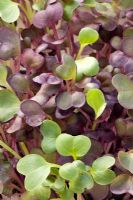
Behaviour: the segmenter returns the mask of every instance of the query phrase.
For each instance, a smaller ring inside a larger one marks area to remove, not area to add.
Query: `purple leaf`
[[[44,84],[57,85],[61,83],[63,81],[61,79],[56,76],[52,75],[54,74],[48,73],[44,73],[40,74],[40,75],[35,77],[34,79],[33,77],[33,81],[36,82],[40,84]]]
[[[128,57],[121,51],[116,51],[110,55],[109,62],[113,67],[118,67],[119,68],[124,67],[128,60]]]
[[[35,52],[31,49],[25,49],[25,50],[21,56],[21,64],[26,68],[40,68],[44,63],[44,57],[41,55]]]
[[[13,30],[9,28],[5,27],[0,27],[0,59],[5,60],[9,60],[9,59],[17,57],[20,53],[20,40],[19,36],[16,31]]]
[[[26,101],[22,102],[20,108],[23,113],[28,116],[36,115],[40,115],[38,114],[43,113],[43,111],[40,105],[36,101],[30,100],[24,100]]]
[[[21,93],[27,93],[29,90],[29,82],[26,76],[22,74],[18,73],[16,74],[14,74],[10,76],[8,80],[11,86],[16,92]]]
[[[52,27],[53,27],[54,23],[55,24],[62,18],[63,14],[63,7],[61,3],[60,2],[56,2],[52,4],[50,4],[48,5],[46,9],[47,10],[37,12],[33,19],[33,22],[34,26],[41,29],[47,27],[45,26]]]
[[[84,93],[76,91],[72,93],[72,101],[73,107],[78,108],[82,107],[85,103],[85,97]]]
[[[40,126],[44,120],[46,118],[44,113],[41,114],[29,116],[26,116],[26,123],[31,126],[34,127]]]
[[[25,114],[26,118],[26,123],[31,126],[34,127],[41,125],[42,122],[45,118],[45,114],[41,107],[36,101],[30,100],[24,100],[26,101],[22,102],[20,107],[21,111]]]

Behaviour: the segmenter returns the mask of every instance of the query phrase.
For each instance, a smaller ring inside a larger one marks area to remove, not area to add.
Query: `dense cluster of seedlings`
[[[4,200],[91,200],[112,200],[114,199],[131,200],[133,193],[133,71],[133,0],[21,0],[1,0],[0,3],[0,156],[0,198]]]

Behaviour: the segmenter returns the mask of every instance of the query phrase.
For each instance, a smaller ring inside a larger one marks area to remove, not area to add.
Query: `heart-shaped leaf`
[[[55,2],[55,1],[52,3],[47,5],[46,9],[44,10],[42,10],[36,13],[33,19],[33,22],[34,26],[40,29],[41,29],[47,26],[50,27],[51,27],[55,24],[62,18],[63,14],[63,7],[61,3],[59,2]]]
[[[0,120],[1,122],[5,122],[13,118],[15,114],[19,111],[20,102],[16,95],[10,91],[8,90],[0,90],[0,114],[1,112],[0,116]]]
[[[20,12],[18,6],[18,4],[10,0],[3,0],[5,1],[0,1],[0,16],[5,22],[10,23],[14,22],[18,19]]]
[[[85,136],[81,135],[77,136],[74,136],[66,134],[61,134],[56,140],[56,148],[59,153],[64,156],[73,156],[75,158],[84,156],[89,150],[91,146],[91,142],[89,138]]]
[[[56,76],[52,75],[54,74],[48,73],[44,73],[40,74],[40,75],[35,77],[34,79],[33,77],[33,81],[40,84],[45,84],[56,85],[57,83],[57,85],[61,83],[63,81],[61,79]]]
[[[77,166],[72,163],[67,163],[63,165],[62,165],[59,170],[59,172],[60,176],[66,180],[73,180],[77,178],[79,174],[79,170],[78,170]]]
[[[111,183],[113,182],[111,181],[113,181],[115,177],[115,174],[112,170],[108,169],[104,171],[94,170],[91,171],[91,175],[92,175],[95,182],[100,185],[107,185]]]
[[[19,160],[19,162],[17,164],[17,168],[18,172],[26,176],[25,181],[25,188],[29,191],[31,191],[42,184],[46,179],[48,176],[50,172],[50,169],[51,167],[49,163],[45,161],[45,159],[39,155],[35,154],[31,154],[29,155],[28,155]]]
[[[133,153],[132,152],[128,152],[120,151],[118,154],[118,158],[120,163],[122,166],[133,174]]]
[[[90,172],[93,177],[93,178],[97,184],[102,185],[107,185],[111,183],[115,177],[115,173],[111,170],[107,168],[109,168],[114,165],[115,161],[115,159],[111,156],[106,155],[101,157],[100,157],[95,160],[92,165],[92,169],[91,167]]]
[[[64,54],[62,60],[63,64],[57,67],[56,70],[56,74],[61,78],[64,80],[74,80],[76,77],[77,66],[76,66],[75,62],[71,56],[66,54]]]
[[[59,94],[56,99],[57,107],[61,109],[62,110],[67,110],[72,107],[78,108],[82,107],[85,103],[85,97],[84,93],[76,91],[72,93],[68,92],[64,92]]]
[[[77,79],[78,81],[82,79],[84,75],[89,77],[94,76],[99,72],[99,64],[96,58],[92,57],[85,57],[81,59],[79,59],[75,61],[77,66]]]
[[[97,119],[103,112],[106,106],[106,104],[104,96],[101,90],[97,89],[91,89],[87,92],[86,97],[87,103],[90,107],[94,109],[95,113],[95,118]]]
[[[19,160],[19,162],[17,164],[17,171],[22,174],[25,175],[26,175],[35,170],[43,166],[48,165],[48,164],[42,156],[35,154],[31,154],[29,155],[28,155]]]
[[[70,182],[69,187],[70,185],[70,190],[71,190],[75,193],[83,193],[85,189],[91,189],[93,187],[94,183],[91,175],[90,175],[86,173],[83,173],[79,175],[75,180],[71,181]]]
[[[95,43],[98,39],[99,37],[99,35],[97,31],[91,28],[87,27],[83,28],[82,28],[79,33],[78,39],[80,43],[81,46],[87,46],[87,45]]]
[[[96,159],[93,163],[92,167],[94,168],[92,169],[98,170],[96,169],[103,171],[109,168],[115,164],[115,159],[111,156],[106,155],[101,157],[100,157]]]
[[[119,102],[124,108],[129,109],[133,109],[133,83],[126,75],[122,74],[116,74],[112,79],[112,83],[114,87],[115,87],[118,92],[118,100]]]
[[[120,196],[120,194],[129,193],[133,195],[133,189],[132,191],[133,185],[133,177],[132,177],[127,174],[120,174],[122,175],[118,175],[113,181],[110,187],[111,192],[115,194],[119,194]]]
[[[55,151],[56,150],[55,141],[56,143],[56,138],[61,134],[61,130],[58,124],[55,122],[51,120],[45,120],[42,124],[40,130],[43,136],[44,137],[42,141],[41,146],[44,152],[49,153],[51,153]]]
[[[26,68],[39,68],[43,65],[44,61],[44,57],[38,53],[29,48],[27,48],[27,50],[26,48],[21,56],[21,64]]]
[[[24,100],[26,101],[22,102],[20,107],[21,111],[25,114],[26,118],[27,125],[28,123],[31,126],[35,127],[41,125],[42,122],[45,118],[45,114],[41,107],[39,103],[33,100]]]

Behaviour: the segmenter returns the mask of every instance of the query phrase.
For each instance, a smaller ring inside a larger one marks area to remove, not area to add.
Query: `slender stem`
[[[22,150],[24,154],[24,155],[28,155],[29,153],[29,151],[26,146],[24,142],[21,142],[19,143]]]
[[[96,130],[97,122],[98,121],[94,121],[92,127],[92,131],[95,131]]]
[[[59,38],[58,33],[56,27],[54,23],[52,26],[52,28],[54,35],[54,37],[57,41]],[[56,47],[56,51],[59,63],[61,61],[61,57],[60,46],[58,44]]]
[[[76,77],[76,75],[73,80],[71,82],[71,90],[75,90]]]
[[[18,4],[18,5],[23,12],[24,12],[25,16],[29,19],[27,15],[27,11],[23,5],[19,3]]]
[[[15,72],[19,72],[20,70],[20,56],[18,56],[14,61],[15,68]]]
[[[73,154],[72,156],[74,160],[78,160],[77,159],[76,155]]]
[[[76,59],[79,59],[82,53],[85,46],[81,45],[76,57]]]
[[[29,0],[24,0],[25,2],[27,12],[30,23],[32,23],[32,19],[34,14],[34,11],[32,9],[31,4]]]
[[[29,24],[31,24],[31,20],[29,16],[27,11],[23,5],[19,3],[18,5],[23,13],[24,13],[27,19]]]
[[[68,36],[70,37],[70,43],[71,43],[70,45],[71,45],[71,50],[72,51],[71,54],[74,57],[74,54],[75,54],[75,43],[74,43],[74,36],[73,36],[74,35],[71,27],[71,24],[70,23],[68,23]],[[70,36],[69,35],[70,35]]]
[[[68,49],[69,49],[69,53],[70,53],[70,55],[72,55],[73,56],[73,48],[75,48],[73,47],[73,43],[72,43],[72,37],[71,37],[70,29],[68,24],[68,31],[67,31],[67,35],[68,35],[69,48]],[[70,48],[70,49],[69,49]]]
[[[57,164],[52,164],[53,167],[60,168],[61,166]]]
[[[105,153],[108,154],[112,146],[112,142],[108,143],[107,144],[105,147]],[[105,144],[106,144],[106,143],[105,142]]]
[[[17,153],[11,148],[1,140],[0,141],[0,146],[1,146],[6,150],[9,152],[18,159],[21,159],[21,156]]]
[[[67,92],[70,92],[71,90],[69,83],[70,82],[66,80],[66,84]]]

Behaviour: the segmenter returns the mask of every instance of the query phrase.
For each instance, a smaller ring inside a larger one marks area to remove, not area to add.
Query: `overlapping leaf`
[[[133,195],[133,177],[127,174],[121,174],[117,176],[113,181],[110,188],[111,192],[118,195],[126,193],[128,193],[132,195]]]
[[[43,140],[42,141],[41,146],[44,151],[44,152],[49,153],[51,153],[55,151],[56,149],[56,144],[55,146],[56,138],[61,134],[61,130],[58,124],[55,122],[51,120],[46,120],[42,123],[41,128],[40,130],[43,136]]]
[[[121,105],[125,108],[129,109],[133,109],[133,83],[126,75],[122,74],[116,74],[112,79],[112,83],[114,87],[115,87],[118,92],[118,100]]]
[[[0,120],[1,122],[5,122],[13,118],[15,114],[19,111],[20,103],[19,99],[18,98],[15,94],[8,90],[0,90]]]
[[[80,59],[79,59],[75,61],[77,66],[77,78],[76,78],[78,81],[82,79],[84,77],[82,76],[87,76],[89,77],[97,75],[99,71],[99,64],[96,58],[92,57],[85,57]]]
[[[18,4],[10,0],[3,0],[5,1],[0,1],[0,16],[5,22],[10,23],[15,22],[18,18],[20,14],[19,7],[18,9]]]
[[[90,171],[93,178],[96,183],[102,185],[106,185],[111,184],[115,177],[115,173],[111,170],[107,168],[109,168],[113,166],[115,162],[115,159],[113,157],[106,155],[107,156],[103,156],[97,159],[93,162],[92,167]]]
[[[49,163],[45,161],[45,159],[39,155],[35,154],[31,154],[29,155],[28,155],[19,160],[18,165],[17,163],[17,168],[18,172],[26,176],[25,181],[25,186],[28,191],[31,191],[42,184],[46,179],[48,176],[50,172],[50,169],[51,167]]]
[[[120,151],[118,154],[118,158],[120,162],[120,163],[122,166],[133,174],[133,153],[132,152],[128,152]]]
[[[85,136],[81,135],[77,136],[73,136],[68,134],[61,134],[56,140],[56,148],[59,153],[64,156],[73,156],[75,158],[77,157],[81,157],[85,155],[89,150],[91,146],[91,143],[89,138]],[[69,143],[69,147],[68,145]]]
[[[72,93],[68,92],[64,92],[59,94],[56,99],[57,107],[63,110],[67,110],[72,107],[78,108],[82,107],[85,103],[85,95],[81,92],[76,91]]]
[[[56,74],[61,78],[64,80],[75,80],[76,76],[77,67],[74,60],[73,59],[70,55],[64,54],[62,60],[63,64],[57,67],[56,70]]]

